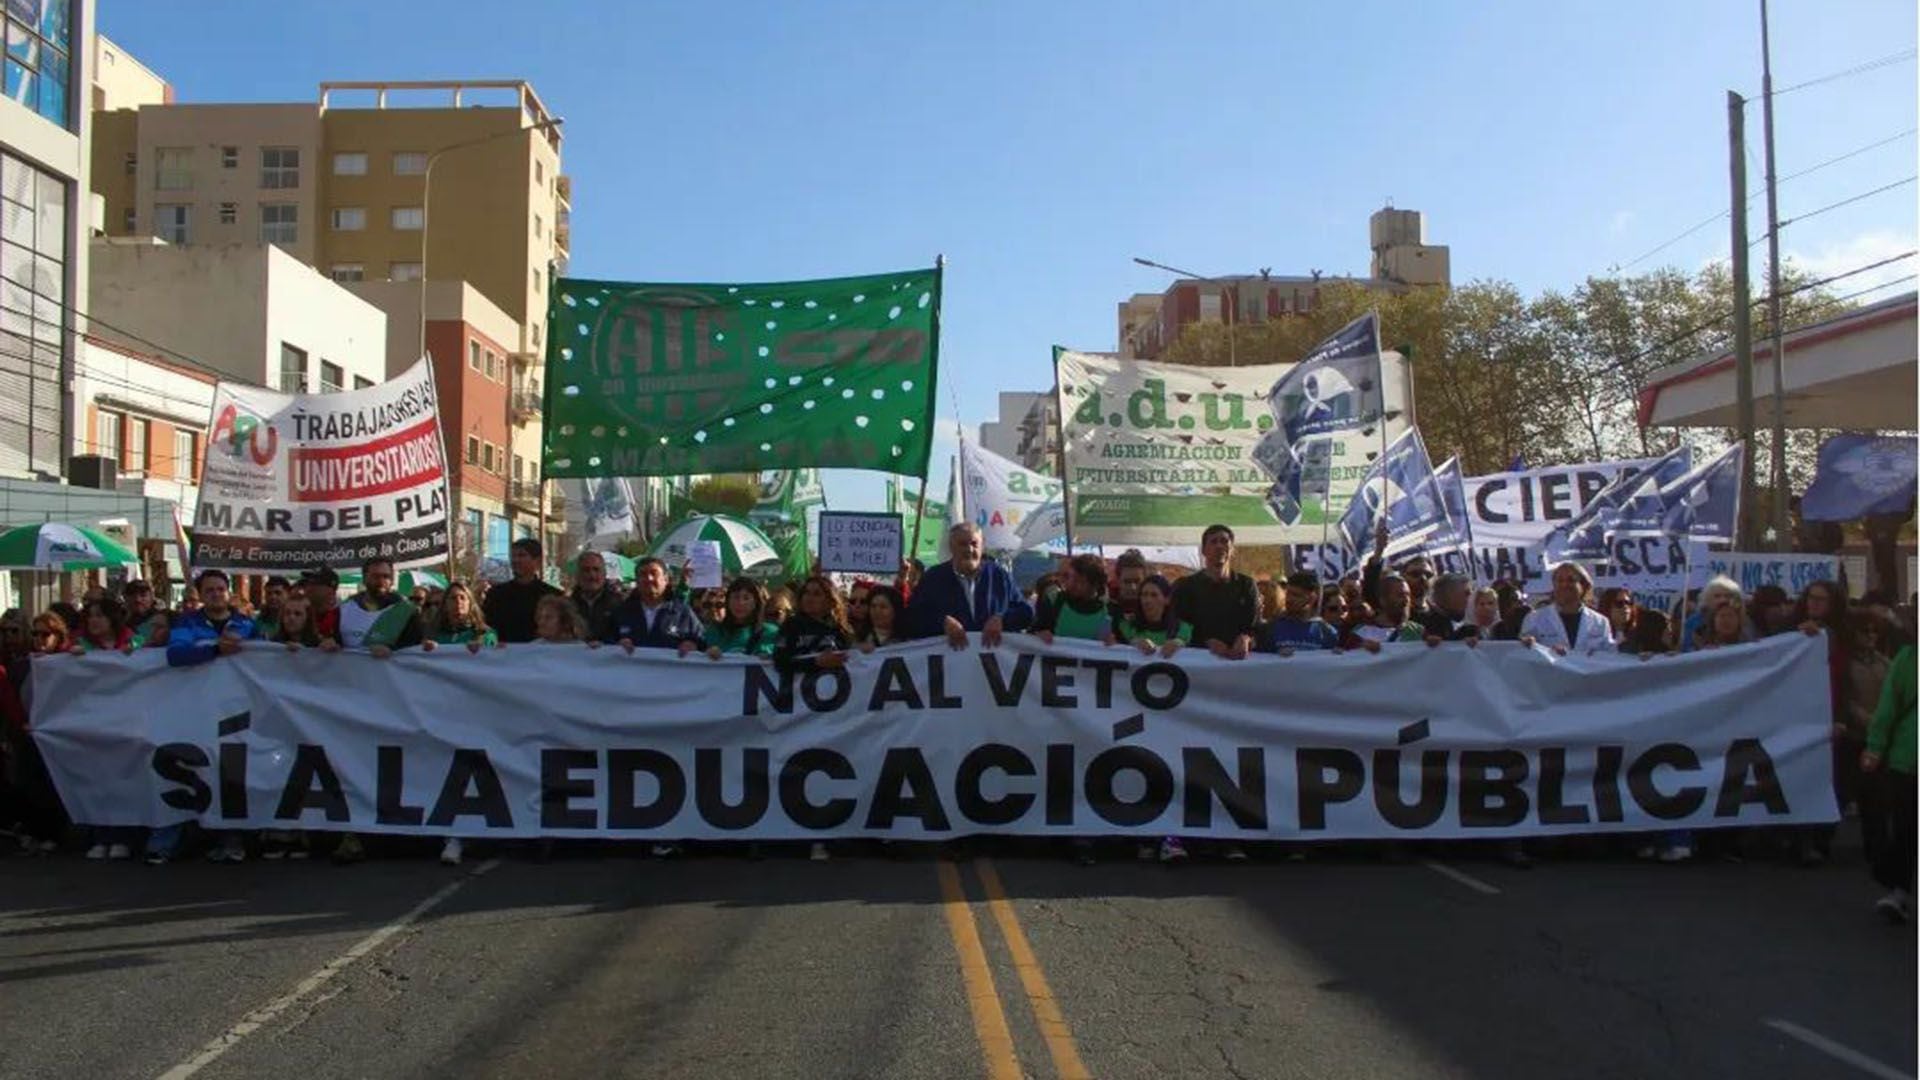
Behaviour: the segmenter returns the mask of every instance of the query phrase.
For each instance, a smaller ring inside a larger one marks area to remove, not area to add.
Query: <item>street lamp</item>
[[[1222,290],[1223,318],[1227,326],[1229,347],[1229,367],[1237,367],[1237,336],[1235,332],[1238,310],[1238,295],[1235,287],[1224,281],[1157,262],[1136,255],[1131,261],[1143,266],[1169,272],[1184,278],[1215,285]],[[1230,303],[1227,298],[1229,291],[1234,292]]]
[[[427,158],[423,178],[422,211],[422,246],[420,266],[419,315],[419,355],[426,356],[425,325],[427,320],[428,238],[431,180],[434,166],[443,155],[508,138],[514,138],[528,133],[554,129],[564,123],[564,118],[550,118],[533,124],[494,134],[449,145],[434,151]]]

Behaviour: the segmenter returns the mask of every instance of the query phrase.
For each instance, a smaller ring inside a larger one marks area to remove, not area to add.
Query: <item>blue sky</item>
[[[1758,2],[1468,3],[888,3],[508,3],[495,0],[98,0],[102,30],[175,84],[180,101],[309,100],[322,79],[525,77],[566,121],[565,170],[574,177],[573,271],[581,276],[646,280],[778,280],[910,268],[946,254],[941,413],[971,425],[993,416],[996,391],[1048,386],[1051,345],[1113,349],[1116,302],[1168,280],[1129,261],[1138,254],[1200,272],[1365,273],[1367,216],[1385,202],[1426,212],[1429,241],[1451,245],[1455,280],[1506,278],[1528,292],[1567,287],[1646,251],[1727,205],[1725,90],[1759,93]],[[1916,127],[1915,62],[1908,60],[1778,97],[1778,167],[1783,176]],[[1904,0],[1784,0],[1773,5],[1775,85],[1785,88],[1915,46],[1915,5]],[[1808,267],[1833,273],[1916,247],[1916,185],[1910,184],[1784,229],[1783,249]],[[1910,135],[1781,187],[1783,219],[1915,175],[1916,137]],[[1725,223],[1709,227],[1635,268],[1699,266],[1726,253]],[[878,500],[879,478],[830,475],[829,497],[844,509]],[[1758,102],[1748,132],[1758,155]]]

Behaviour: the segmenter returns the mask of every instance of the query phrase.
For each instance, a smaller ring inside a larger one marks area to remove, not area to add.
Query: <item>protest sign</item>
[[[431,365],[424,358],[399,377],[369,388],[328,394],[290,394],[224,381],[216,388],[195,519],[193,551],[195,567],[282,574],[322,564],[339,569],[356,568],[373,556],[392,559],[399,569],[444,562],[449,548],[444,453]]]
[[[1011,552],[1032,548],[1058,546],[1064,551],[1064,520],[1059,501],[1062,483],[1056,478],[1039,473],[970,443],[961,443],[958,459],[967,518],[982,529],[984,549],[990,552]]]
[[[721,547],[717,540],[693,540],[686,545],[688,585],[693,588],[718,588],[724,586]]]
[[[1195,649],[1173,661],[1097,645],[1011,636],[996,650],[925,642],[849,656],[846,668],[781,672],[761,661],[536,644],[484,651],[403,652],[387,659],[255,645],[204,666],[170,669],[159,650],[35,659],[35,738],[72,817],[101,826],[160,826],[194,819],[213,829],[304,829],[500,838],[529,836],[739,840],[857,836],[934,839],[977,833],[1320,839],[1447,839],[1825,823],[1835,821],[1825,641],[1797,635],[1645,663],[1630,657],[1559,657],[1515,643],[1386,646],[1380,651],[1220,660]]]
[[[863,574],[892,574],[898,572],[904,553],[903,523],[897,514],[826,511],[819,514],[820,564],[823,571]]]
[[[1279,468],[1291,450],[1267,403],[1268,393],[1294,366],[1286,364],[1224,368],[1154,363],[1056,349],[1055,358],[1075,544],[1191,544],[1208,524],[1231,525],[1240,544],[1304,543],[1320,539],[1322,522],[1338,519],[1383,445],[1379,426],[1310,436],[1325,441],[1325,497],[1306,489],[1319,487],[1318,473],[1287,509],[1295,520],[1285,523],[1267,503]],[[1407,428],[1409,375],[1405,359],[1391,352],[1382,357],[1387,439]]]
[[[1790,596],[1798,597],[1807,586],[1817,581],[1839,582],[1839,558],[1834,555],[1816,555],[1708,551],[1699,553],[1688,574],[1688,588],[1699,588],[1714,576],[1725,576],[1738,583],[1744,595],[1763,585],[1773,585],[1785,589]]]
[[[646,284],[559,278],[550,293],[544,436],[546,477],[744,472],[801,467],[848,467],[924,476],[931,446],[941,270],[929,270],[815,281],[750,284]]]

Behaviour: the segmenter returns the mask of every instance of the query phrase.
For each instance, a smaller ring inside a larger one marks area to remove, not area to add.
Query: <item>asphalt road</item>
[[[566,855],[543,866],[509,852],[452,870],[418,857],[377,859],[348,869],[317,864],[99,864],[68,856],[0,862],[0,1077],[517,1076],[954,1078],[986,1076],[1213,1077],[1892,1077],[1915,1073],[1916,935],[1877,921],[1857,850],[1815,871],[1768,863],[1663,866],[1598,860],[1552,861],[1528,873],[1462,857],[1389,865],[1356,858],[1161,867],[1120,858],[1086,869],[1043,853],[1001,850],[959,859],[846,857],[819,864],[786,853],[757,863],[722,853],[661,862],[612,851]]]

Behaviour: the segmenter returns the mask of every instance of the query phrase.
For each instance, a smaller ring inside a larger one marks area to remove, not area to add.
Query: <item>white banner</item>
[[[1223,368],[1143,362],[1057,349],[1055,356],[1075,543],[1190,545],[1210,523],[1230,524],[1240,544],[1309,543],[1321,539],[1323,509],[1318,499],[1304,500],[1297,524],[1282,525],[1266,502],[1275,478],[1256,461],[1255,451],[1275,422],[1265,398],[1276,381],[1294,366],[1283,364]],[[1330,435],[1329,504],[1337,520],[1384,443],[1378,428]],[[1405,358],[1389,352],[1382,359],[1388,440],[1407,428],[1410,378]],[[1265,453],[1284,448],[1282,440],[1267,443]]]
[[[358,569],[366,558],[388,557],[400,568],[435,565],[446,560],[449,543],[445,494],[446,467],[431,364],[423,358],[401,376],[370,388],[326,394],[289,394],[222,381],[216,389],[193,535],[195,567],[278,573],[298,571],[317,564]]]
[[[991,552],[1010,552],[1036,548],[1064,551],[1064,518],[1059,512],[1061,482],[970,443],[962,442],[958,458],[965,514],[982,530],[984,548]]]
[[[196,818],[211,828],[302,828],[414,834],[749,839],[873,836],[920,840],[975,833],[1305,838],[1476,837],[1828,822],[1838,817],[1831,782],[1825,641],[1798,634],[1672,658],[1561,657],[1508,642],[1224,661],[1194,649],[1171,662],[1127,649],[1011,636],[995,651],[928,641],[850,658],[847,668],[782,677],[763,661],[541,644],[376,658],[260,645],[197,667],[170,670],[158,650],[35,660],[33,731],[72,818],[97,825],[160,825]]]
[[[1692,567],[1688,580],[1688,588],[1700,588],[1714,576],[1725,576],[1737,582],[1743,593],[1749,594],[1762,585],[1779,586],[1796,599],[1811,583],[1823,580],[1838,583],[1840,575],[1840,557],[1828,554],[1794,554],[1715,552],[1702,552]]]

